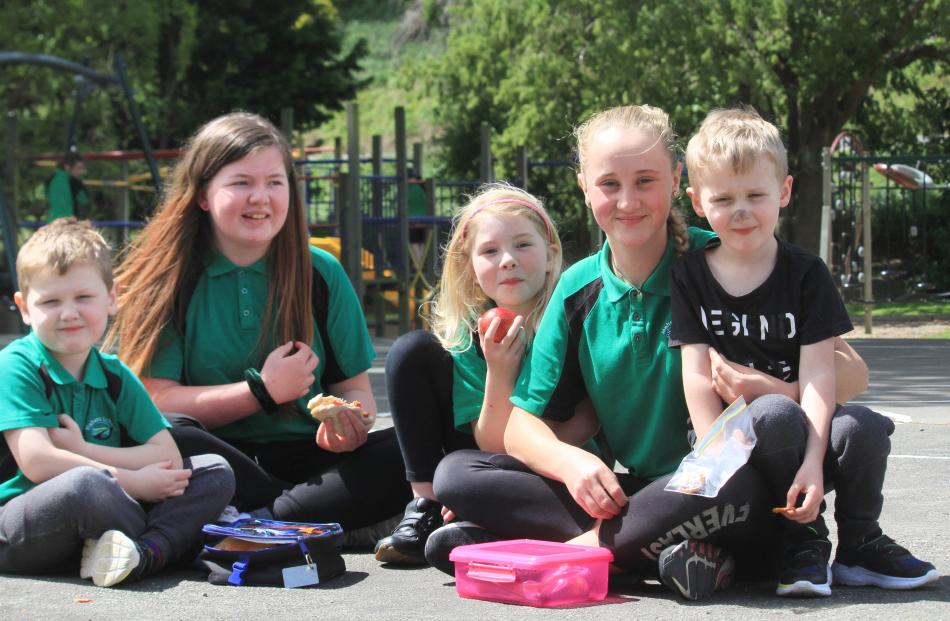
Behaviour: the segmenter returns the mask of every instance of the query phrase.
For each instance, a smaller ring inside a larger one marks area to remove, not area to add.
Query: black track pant
[[[658,554],[666,547],[685,539],[705,540],[727,549],[737,556],[739,570],[744,574],[755,573],[760,577],[774,571],[779,533],[777,518],[771,514],[768,489],[762,476],[747,465],[736,472],[715,499],[664,491],[669,476],[650,482],[628,474],[617,474],[621,484],[630,501],[618,516],[603,523],[600,532],[601,545],[613,551],[615,565],[625,571],[646,577],[656,575]],[[568,540],[589,530],[595,521],[573,500],[563,483],[542,477],[511,456],[475,451],[459,451],[446,457],[437,469],[434,484],[437,497],[461,519],[472,521],[506,538],[530,538],[558,541]]]
[[[865,539],[880,534],[878,521],[883,505],[882,491],[894,425],[891,420],[863,406],[846,404],[837,407],[831,422],[828,444],[823,465],[824,490],[835,490],[835,518],[838,529],[839,546],[856,546]],[[753,401],[749,406],[758,439],[749,463],[764,475],[770,486],[771,501],[774,506],[785,506],[787,492],[802,462],[808,437],[808,428],[804,412],[796,402],[780,395],[766,395]],[[820,515],[816,522],[802,526],[787,520],[781,520],[791,541],[827,535],[828,529]]]
[[[415,331],[402,335],[392,346],[386,359],[386,381],[391,413],[403,459],[408,481],[432,482],[437,465],[446,454],[456,450],[476,447],[473,435],[455,430],[453,412],[453,360],[433,334],[423,331]]]
[[[223,440],[206,431],[196,420],[186,416],[169,414],[165,416],[174,424],[171,432],[183,456],[207,453],[218,454],[226,459],[234,472],[236,488],[232,503],[244,512],[266,507],[279,520],[317,522],[339,522],[345,529],[350,530],[373,524],[400,513],[411,497],[409,487],[401,476],[402,462],[394,431],[390,429],[371,432],[364,444],[352,452],[335,453],[319,448],[312,438],[290,442],[255,443]]]

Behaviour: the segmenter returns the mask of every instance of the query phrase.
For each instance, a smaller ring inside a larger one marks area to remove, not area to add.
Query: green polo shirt
[[[170,379],[189,386],[211,386],[243,381],[243,372],[250,367],[261,368],[267,355],[279,344],[268,338],[262,350],[257,349],[268,293],[268,269],[266,257],[248,267],[237,266],[216,250],[206,258],[206,266],[194,289],[188,308],[183,330],[170,324],[164,328],[159,346],[143,376]],[[321,312],[314,311],[314,336],[311,347],[320,360],[314,372],[315,381],[306,397],[297,400],[297,414],[290,416],[270,415],[262,411],[212,431],[222,438],[265,443],[300,439],[314,434],[318,424],[307,412],[306,402],[319,392],[328,393],[328,386],[359,374],[369,368],[375,355],[358,298],[339,262],[330,253],[311,247],[310,254],[314,271],[314,304]]]
[[[4,370],[0,394],[0,431],[29,427],[55,428],[59,426],[57,415],[65,413],[75,420],[87,442],[119,448],[123,435],[138,444],[146,443],[153,435],[170,426],[156,408],[138,378],[116,357],[91,349],[83,379],[78,381],[68,372],[34,334],[30,334],[10,344],[0,352],[0,369]],[[0,483],[0,505],[36,486],[17,468],[15,475]],[[109,394],[107,375],[122,386],[115,401]],[[6,459],[9,450],[4,439],[0,441],[0,458]],[[44,372],[49,380],[44,381]]]
[[[78,215],[76,208],[88,205],[89,199],[80,181],[71,177],[70,173],[58,167],[47,185],[46,192],[50,207],[47,219],[50,222],[58,218]]]
[[[637,476],[654,479],[672,472],[689,449],[687,438],[688,413],[683,392],[679,349],[667,346],[671,323],[669,272],[675,256],[672,238],[657,268],[639,289],[618,278],[610,267],[610,249],[606,242],[600,252],[575,264],[562,275],[544,315],[530,351],[524,363],[511,400],[514,405],[548,419],[562,421],[572,416],[576,404],[589,395],[597,412],[605,438],[617,460]],[[702,247],[714,234],[705,230],[690,228],[690,248]]]
[[[459,431],[472,432],[471,423],[480,417],[485,392],[487,372],[487,365],[480,347],[477,334],[472,334],[473,341],[470,347],[463,351],[451,352],[453,363],[453,399],[454,421],[455,426]]]

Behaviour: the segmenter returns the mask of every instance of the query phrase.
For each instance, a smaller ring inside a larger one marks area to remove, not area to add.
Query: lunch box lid
[[[614,558],[610,550],[604,548],[528,539],[517,539],[455,547],[450,554],[450,562],[474,562],[489,563],[514,567],[535,567],[564,564],[574,562],[610,561]]]

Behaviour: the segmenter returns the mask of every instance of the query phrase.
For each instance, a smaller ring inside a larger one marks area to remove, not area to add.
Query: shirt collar
[[[661,258],[655,269],[639,289],[646,293],[669,297],[670,293],[669,276],[670,268],[674,259],[674,252],[675,244],[672,237],[668,237],[667,245]],[[631,291],[637,288],[623,280],[613,272],[611,262],[609,245],[606,239],[599,255],[600,270],[608,298],[612,302],[617,302]]]
[[[204,260],[207,274],[211,277],[215,277],[243,269],[255,272],[261,274],[266,274],[267,256],[263,257],[256,262],[248,266],[237,266],[218,250],[214,250],[205,256]]]
[[[52,353],[38,338],[32,331],[27,338],[45,366],[51,379],[58,385],[64,386],[78,381],[71,375],[55,357]],[[107,384],[105,374],[97,348],[92,348],[85,365],[85,374],[81,381],[92,388],[101,389],[106,388]]]

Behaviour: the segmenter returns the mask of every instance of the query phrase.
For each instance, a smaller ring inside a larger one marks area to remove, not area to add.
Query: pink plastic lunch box
[[[608,564],[614,557],[608,549],[528,539],[521,539],[455,547],[449,558],[454,562],[457,592],[461,597],[496,601],[542,607],[555,607],[604,600],[608,585]]]

